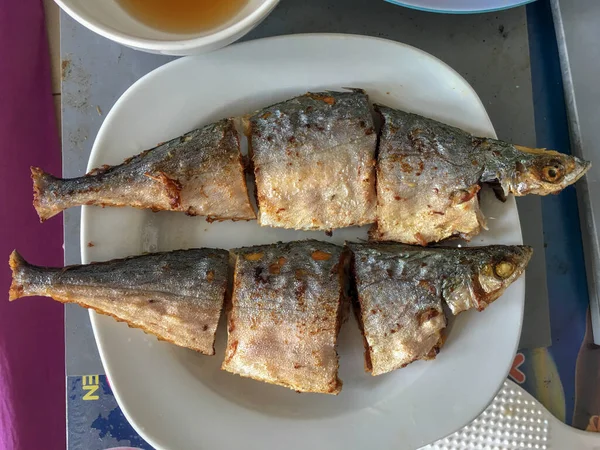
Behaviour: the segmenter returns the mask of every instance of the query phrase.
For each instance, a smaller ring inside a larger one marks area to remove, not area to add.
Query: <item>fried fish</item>
[[[215,334],[225,297],[228,275],[228,251],[209,249],[193,249],[151,254],[106,262],[55,268],[39,267],[27,263],[16,251],[11,254],[9,263],[13,273],[13,278],[9,293],[10,300],[31,296],[47,296],[64,303],[75,303],[112,317],[176,345],[189,348],[208,355],[214,355]]]
[[[297,391],[336,394],[340,392],[342,384],[338,377],[338,359],[336,344],[340,323],[340,305],[342,292],[341,277],[341,248],[331,244],[311,240],[238,249],[232,251],[235,261],[232,301],[228,313],[228,341],[222,369],[243,376],[269,383],[284,386]]]
[[[468,239],[477,234],[485,223],[479,207],[478,195],[482,182],[491,184],[500,200],[510,193],[519,196],[530,194],[543,195],[557,193],[583,176],[590,166],[589,162],[553,151],[526,148],[493,139],[475,137],[464,131],[418,115],[375,105],[384,122],[381,130],[377,168],[377,221],[369,233],[372,241],[398,241],[403,243],[425,245],[455,236]]]
[[[34,183],[34,206],[43,221],[70,207],[85,205],[112,206],[129,206],[142,209],[182,211],[190,215],[200,215],[217,220],[248,220],[257,218],[249,200],[239,146],[239,138],[232,119],[226,119],[193,131],[126,160],[119,166],[104,166],[94,170],[83,177],[71,179],[60,179],[45,173],[39,168],[32,168],[32,176]]]
[[[245,132],[248,137],[256,181],[257,202],[259,207],[258,221],[259,225],[306,230],[325,230],[374,223],[376,210],[375,176],[374,172],[376,144],[376,136],[367,96],[363,91],[355,90],[351,92],[330,92],[310,93],[266,108],[245,119]]]
[[[366,370],[373,375],[379,375],[403,367],[416,360],[435,358],[443,342],[443,331],[446,325],[446,320],[442,306],[442,301],[446,302],[454,315],[472,308],[481,311],[501,296],[505,289],[523,273],[532,254],[532,248],[525,246],[496,246],[465,248],[423,248],[394,243],[381,243],[359,244],[350,243],[351,257],[351,270],[354,279],[356,295],[355,311],[364,336]]]

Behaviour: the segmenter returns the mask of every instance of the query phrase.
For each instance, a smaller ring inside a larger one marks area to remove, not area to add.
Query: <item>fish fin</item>
[[[487,221],[483,213],[479,207],[478,207],[476,212],[477,216],[477,220],[479,224],[481,227],[482,228],[487,231],[489,228],[487,225]]]
[[[523,146],[517,145],[513,145],[515,149],[522,152],[537,155],[561,155],[560,153],[554,150],[549,150],[545,148],[534,148]]]
[[[15,249],[11,254],[9,260],[9,265],[12,272],[12,281],[9,290],[9,301],[12,301],[28,295],[25,292],[22,280],[26,278],[25,273],[29,265],[19,253]]]
[[[356,93],[366,94],[366,92],[365,90],[361,88],[351,87],[342,87],[342,89],[348,90],[353,92]]]
[[[507,201],[507,196],[509,192],[507,192],[507,187],[501,183],[497,181],[495,182],[488,183],[488,184],[491,188],[492,189],[497,200],[498,200],[504,203]]]
[[[144,175],[149,178],[163,185],[165,193],[169,199],[171,206],[175,209],[179,207],[181,203],[181,195],[182,185],[178,180],[171,178],[163,172],[159,172],[155,173],[145,173]]]
[[[470,187],[456,190],[451,193],[452,206],[459,205],[470,201],[477,195],[478,197],[481,187],[479,184],[475,184]]]
[[[441,330],[440,331],[439,336],[440,336],[438,340],[430,350],[423,358],[425,360],[431,360],[435,359],[442,347],[445,342],[445,338],[444,334],[445,328]]]
[[[34,194],[33,205],[37,212],[41,222],[43,222],[48,219],[61,212],[63,209],[50,199],[48,194],[63,181],[43,171],[43,170],[37,167],[31,167],[31,177],[33,181],[33,188]]]

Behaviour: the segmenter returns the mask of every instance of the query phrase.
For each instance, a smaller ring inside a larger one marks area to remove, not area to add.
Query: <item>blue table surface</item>
[[[585,317],[588,306],[588,296],[579,217],[575,187],[569,187],[559,195],[544,197],[542,204],[550,314],[552,334],[552,353],[557,363],[558,372],[562,380],[575,380],[575,360],[585,333],[586,325]],[[549,148],[570,154],[570,141],[557,44],[549,2],[545,0],[540,0],[527,6],[528,27],[529,31],[531,66],[537,145],[542,148]],[[566,417],[570,418],[573,413],[573,402],[567,400],[575,398],[574,382],[563,383],[566,404]]]

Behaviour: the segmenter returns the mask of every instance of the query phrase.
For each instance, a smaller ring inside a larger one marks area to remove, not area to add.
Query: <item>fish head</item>
[[[533,249],[528,246],[491,246],[479,249],[474,266],[476,282],[478,290],[477,294],[481,296],[482,300],[487,304],[492,302],[502,295],[506,288],[522,275],[533,253]]]
[[[522,275],[533,253],[533,248],[526,246],[490,246],[485,247],[469,249],[467,253],[460,258],[455,275],[447,280],[444,285],[443,296],[452,311],[455,315],[463,311],[474,308],[480,311],[499,298],[510,285]]]
[[[580,179],[587,171],[591,167],[591,163],[572,156],[550,150],[513,146],[517,149],[515,162],[511,170],[511,175],[501,182],[507,185],[504,190],[518,196],[529,194],[545,195],[556,193]]]

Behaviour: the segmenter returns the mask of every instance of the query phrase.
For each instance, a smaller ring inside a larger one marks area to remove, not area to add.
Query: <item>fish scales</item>
[[[376,241],[397,241],[410,244],[424,245],[454,237],[469,239],[480,232],[486,223],[479,207],[478,193],[483,183],[491,184],[501,200],[511,193],[518,196],[529,194],[545,195],[558,192],[579,179],[590,168],[590,163],[554,151],[527,148],[488,138],[475,137],[463,130],[417,115],[379,105],[375,105],[384,122],[381,130],[377,168],[377,221],[370,231],[370,239]]]
[[[330,92],[310,93],[263,109],[245,118],[245,132],[248,137],[253,161],[259,210],[259,225],[307,230],[325,230],[374,223],[376,210],[375,177],[374,171],[376,144],[376,135],[367,96],[363,91],[354,90],[350,92]]]
[[[352,256],[352,271],[356,285],[356,297],[355,312],[364,335],[366,369],[375,376],[403,367],[416,360],[434,358],[443,344],[443,331],[447,323],[441,302],[446,302],[454,315],[469,309],[482,310],[501,296],[505,289],[523,273],[532,253],[532,248],[525,246],[498,246],[463,248],[423,248],[394,243],[380,243],[362,244],[348,243]]]
[[[341,381],[337,378],[338,364],[336,345],[340,322],[342,287],[340,257],[343,248],[330,244],[313,240],[237,249],[232,251],[235,256],[235,264],[232,299],[228,314],[228,343],[222,369],[236,374],[273,384],[281,385],[302,392],[315,392],[337,394],[341,389]]]
[[[11,255],[10,264],[13,271],[13,280],[9,295],[10,300],[30,296],[47,296],[64,303],[75,303],[113,317],[156,336],[160,339],[210,355],[214,354],[214,342],[216,329],[224,302],[228,276],[228,251],[212,249],[192,249],[161,253],[157,253],[104,262],[56,268],[34,266],[28,263],[16,252]]]
[[[32,167],[32,177],[34,181],[34,205],[42,221],[47,219],[70,207],[82,205],[115,206],[128,206],[143,209],[181,211],[191,215],[202,215],[217,220],[248,220],[257,218],[249,200],[239,146],[239,138],[232,119],[225,119],[188,133],[128,159],[122,165],[101,167],[82,177],[71,179],[59,179],[45,173],[40,169]]]

